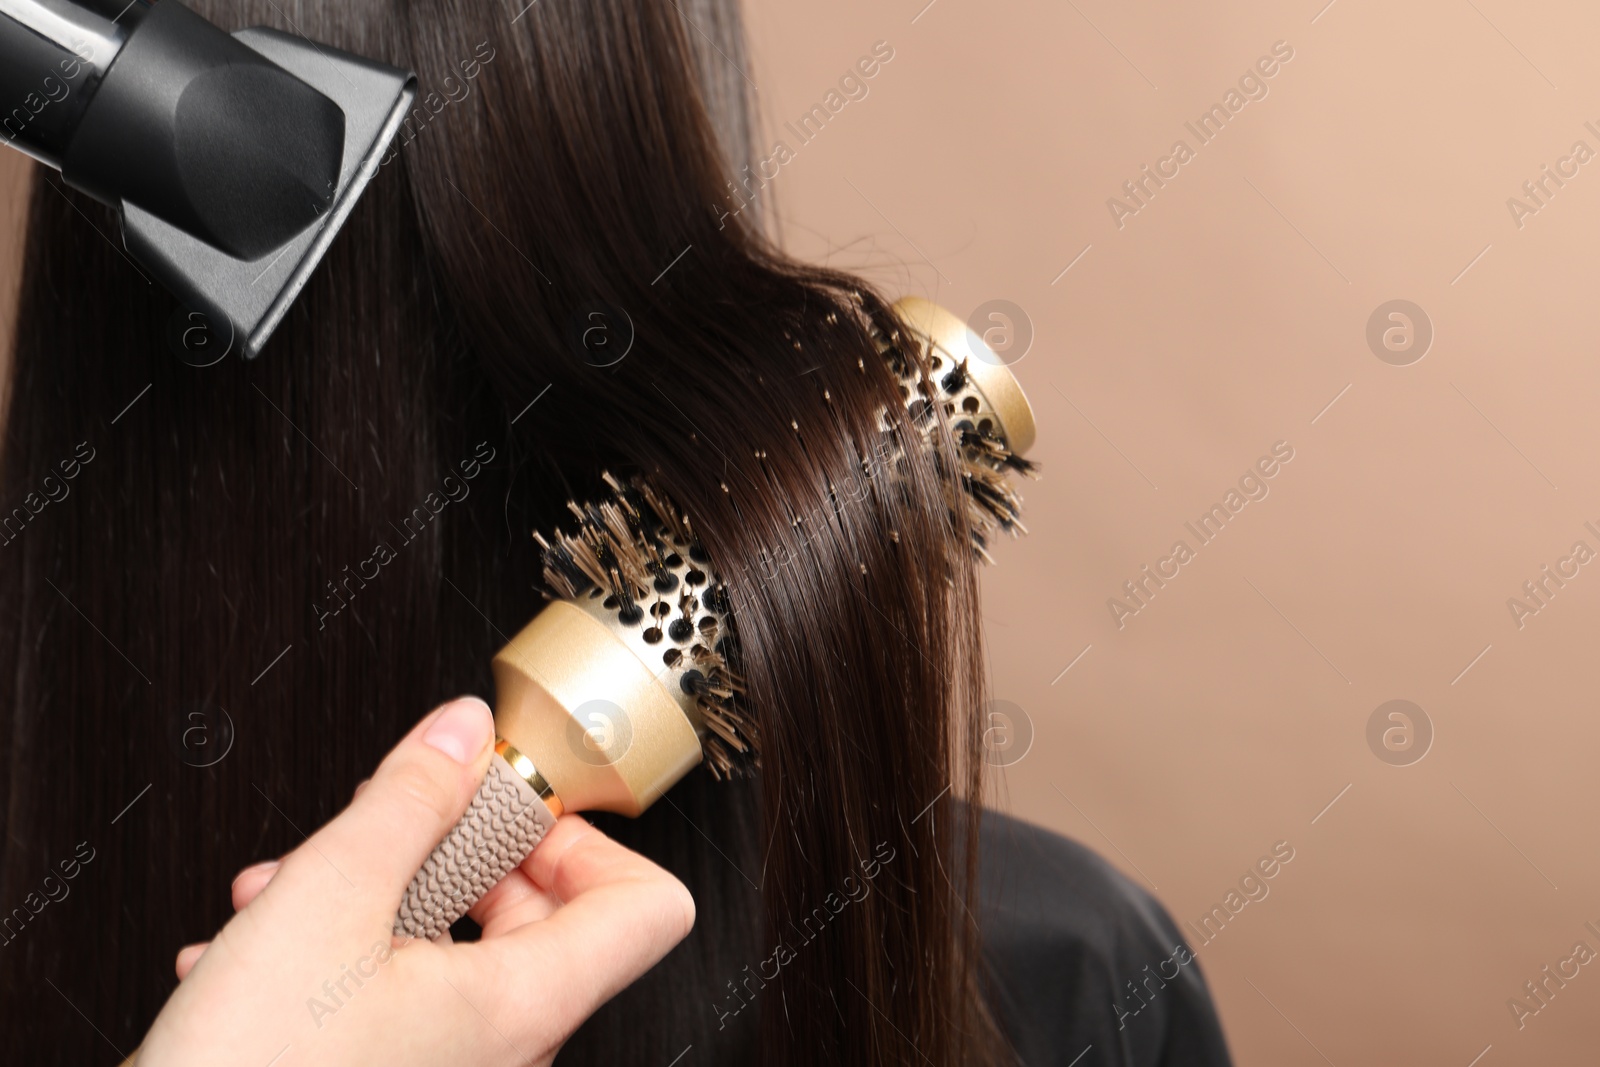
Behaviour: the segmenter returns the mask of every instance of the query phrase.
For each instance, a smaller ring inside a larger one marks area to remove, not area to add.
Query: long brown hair
[[[562,1062],[666,1062],[691,1044],[695,1062],[954,1064],[996,1059],[999,1045],[981,992],[972,903],[975,824],[956,809],[979,799],[981,666],[975,574],[946,440],[930,455],[911,424],[879,347],[897,326],[880,297],[855,278],[790,261],[743,215],[727,218],[726,184],[753,149],[738,10],[729,0],[548,0],[523,8],[458,0],[362,0],[298,8],[288,30],[418,70],[422,95],[399,145],[261,360],[183,361],[189,319],[109,242],[107,213],[41,171],[34,192],[0,490],[0,661],[11,687],[0,708],[5,839],[0,881],[0,1033],[26,1062],[95,1062],[132,1049],[171,988],[174,950],[211,935],[229,914],[227,880],[239,866],[286,851],[338,810],[388,746],[432,704],[463,691],[489,693],[489,657],[537,608],[538,559],[528,532],[557,522],[567,499],[594,494],[603,470],[648,472],[691,515],[736,600],[748,705],[762,730],[762,768],[754,779],[720,784],[698,770],[637,821],[605,819],[603,828],[684,878],[701,916],[692,938],[576,1034]],[[226,28],[283,20],[272,0],[192,5]],[[890,479],[870,470],[885,410],[889,437],[907,452]]]

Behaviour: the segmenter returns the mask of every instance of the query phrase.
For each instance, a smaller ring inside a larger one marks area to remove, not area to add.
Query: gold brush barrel
[[[499,653],[493,663],[497,694],[496,728],[524,753],[540,753],[537,766],[565,809],[607,811],[636,817],[701,761],[704,728],[693,700],[679,682],[683,672],[662,662],[663,646],[678,651],[665,637],[652,646],[640,636],[645,627],[630,628],[618,621],[616,612],[604,609],[601,596],[579,601],[554,600]]]
[[[1025,455],[1035,442],[1036,430],[1031,406],[1016,379],[1002,359],[968,324],[944,307],[918,297],[905,297],[894,305],[895,311],[908,327],[928,340],[935,354],[951,365],[964,364],[972,383],[970,391],[957,391],[946,400],[979,421],[986,413],[994,419],[998,434],[1016,455]],[[969,411],[961,407],[968,394],[978,399],[978,407]],[[941,367],[934,367],[933,380],[939,381]]]
[[[436,938],[537,845],[562,811],[595,810],[637,816],[701,761],[709,744],[741,746],[702,694],[716,682],[719,641],[729,632],[728,599],[688,531],[662,527],[663,552],[649,581],[657,600],[626,604],[596,585],[549,604],[495,656],[497,752],[486,780],[467,815],[430,858],[408,891],[395,927],[396,935]],[[1036,439],[1033,415],[1025,394],[998,355],[956,315],[924,299],[906,298],[894,306],[900,320],[928,350],[933,396],[928,396],[916,367],[901,368],[903,391],[914,413],[921,402],[937,402],[952,428],[997,440],[1005,454],[1020,456]],[[999,463],[986,451],[977,462]]]

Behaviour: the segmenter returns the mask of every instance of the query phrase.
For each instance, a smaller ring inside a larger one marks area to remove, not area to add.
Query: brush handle
[[[528,856],[554,825],[557,818],[529,784],[498,753],[492,758],[487,774],[462,818],[429,856],[405,893],[394,927],[396,936],[437,940],[485,894]]]
[[[392,931],[396,937],[437,939],[476,902],[533,851],[554,825],[557,818],[533,788],[496,752],[478,790],[462,818],[426,860],[405,893]],[[120,1067],[134,1067],[140,1050],[136,1049]]]

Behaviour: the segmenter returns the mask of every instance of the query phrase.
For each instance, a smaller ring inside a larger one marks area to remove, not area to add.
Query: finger
[[[352,794],[352,799],[360,796],[361,794],[370,783],[371,778],[364,778],[355,787]]]
[[[478,950],[493,955],[496,966],[479,969],[479,973],[535,975],[567,993],[549,1006],[555,1024],[564,1031],[572,1029],[657,962],[691,931],[695,914],[694,900],[680,881],[655,864],[609,839],[580,817],[564,816],[521,868],[533,884],[564,902],[544,921],[527,924],[502,937],[479,943]],[[479,996],[505,998],[505,991],[492,986],[479,988]]]
[[[233,881],[231,891],[233,906],[236,911],[244,908],[260,893],[273,878],[280,866],[280,861],[272,860],[250,866],[242,870]]]
[[[399,950],[414,944],[428,944],[432,946],[448,946],[454,944],[453,935],[448,927],[435,939],[427,939],[417,936],[403,934],[391,933],[390,941],[392,949]]]
[[[476,902],[467,914],[482,927],[484,939],[501,936],[523,925],[548,918],[560,904],[552,893],[535,885],[521,867],[513,870]]]
[[[426,717],[386,757],[367,786],[347,808],[286,858],[257,901],[275,909],[274,898],[281,898],[285,909],[302,911],[306,916],[297,927],[390,925],[404,891],[432,849],[462,815],[487,770],[494,735],[492,715],[482,700],[470,697],[451,701]],[[301,908],[307,900],[317,900],[321,908]]]
[[[186,945],[178,952],[175,967],[177,975],[180,981],[184,980],[210,944],[208,942]]]

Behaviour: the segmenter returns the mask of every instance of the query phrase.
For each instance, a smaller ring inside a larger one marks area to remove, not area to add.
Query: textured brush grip
[[[499,754],[493,756],[486,777],[462,818],[430,855],[406,891],[393,930],[397,936],[435,940],[535,849],[556,821],[548,806]]]

